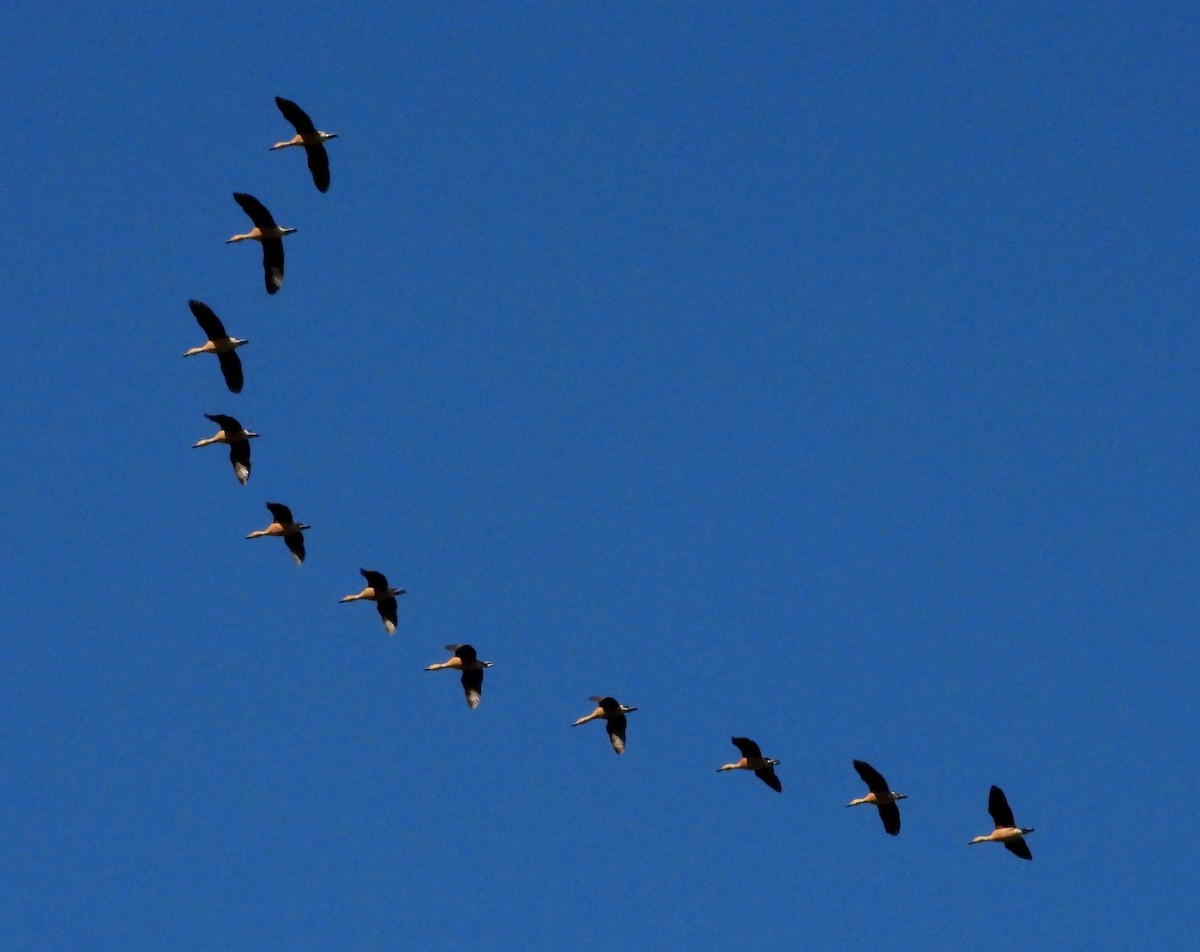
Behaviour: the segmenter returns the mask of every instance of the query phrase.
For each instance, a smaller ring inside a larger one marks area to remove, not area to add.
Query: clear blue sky
[[[26,6],[0,34],[5,128],[3,422],[3,656],[0,662],[0,946],[6,950],[783,949],[961,950],[1182,948],[1197,935],[1198,573],[1200,14],[1193,3],[729,4],[165,4]],[[248,225],[231,192],[253,193],[290,227],[283,290],[265,295],[258,247],[222,243]],[[332,189],[317,194],[297,150],[267,152],[290,133],[273,96],[291,97],[331,132]],[[187,299],[205,300],[245,346],[245,392],[228,394],[212,357],[179,358],[201,341]],[[863,792],[851,759],[868,759],[903,793],[903,834],[887,838],[872,811],[841,806]],[[189,448],[214,430],[202,413],[230,413],[258,432],[249,486],[236,484],[223,448]],[[405,588],[398,635],[388,639],[371,605],[339,605],[363,565]],[[1035,854],[1031,864],[969,838],[988,831],[987,789],[1003,786]],[[750,735],[781,762],[782,796],[744,774],[717,775],[733,733]],[[473,713],[452,674],[422,672],[460,640],[495,662]],[[243,541],[268,522],[265,500],[283,501],[313,527],[301,569],[277,540]],[[600,692],[637,706],[620,759],[596,724],[570,728]]]

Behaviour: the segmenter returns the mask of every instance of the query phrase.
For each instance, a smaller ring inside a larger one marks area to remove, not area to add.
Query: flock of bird
[[[265,288],[271,296],[280,290],[284,276],[283,237],[297,230],[279,226],[261,201],[246,193],[234,193],[233,197],[255,225],[247,234],[235,234],[226,242],[258,241],[262,247]],[[237,349],[249,342],[229,335],[217,315],[206,304],[192,299],[188,304],[207,341],[185,352],[184,357],[207,353],[217,356],[227,388],[234,394],[242,392],[244,377]],[[317,129],[305,111],[291,101],[276,96],[276,106],[296,130],[294,138],[271,145],[271,151],[303,146],[314,184],[321,193],[327,192],[330,184],[329,160],[324,143],[338,136]],[[868,763],[854,759],[853,766],[869,790],[865,796],[851,800],[846,806],[875,805],[886,833],[897,836],[902,825],[897,803],[907,795],[892,791],[884,777]],[[228,414],[204,414],[221,429],[212,437],[195,442],[194,447],[227,444],[236,479],[244,486],[251,475],[250,440],[259,436]],[[1024,837],[1034,830],[1017,826],[1003,790],[993,785],[989,791],[988,811],[995,825],[991,833],[975,837],[970,843],[999,842],[1019,858],[1033,859]],[[467,702],[472,711],[480,704],[484,670],[494,663],[479,660],[476,649],[467,643],[446,645],[452,655],[447,661],[428,665],[426,671],[458,670]],[[393,635],[398,627],[398,598],[406,591],[392,587],[381,572],[362,568],[366,587],[341,599],[342,604],[362,600],[374,601],[388,635]],[[303,531],[312,527],[296,520],[288,506],[275,502],[265,503],[273,519],[267,528],[250,532],[245,538],[281,537],[298,565],[306,558]],[[613,751],[620,756],[626,748],[627,715],[636,710],[609,696],[595,696],[595,710],[575,721],[573,726],[603,719]],[[776,792],[782,792],[782,784],[774,769],[781,761],[764,757],[758,743],[746,737],[730,738],[741,755],[737,761],[722,765],[717,771],[748,770]]]

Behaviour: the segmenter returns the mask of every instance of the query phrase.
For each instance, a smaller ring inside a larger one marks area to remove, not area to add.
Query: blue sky
[[[0,36],[6,127],[4,422],[0,477],[6,496],[0,795],[0,946],[6,949],[870,949],[1179,948],[1198,926],[1191,809],[1197,754],[1197,219],[1200,16],[1191,4],[974,4],[545,4],[209,5],[26,7]],[[222,243],[248,226],[231,192],[256,194],[294,234],[281,293],[264,294],[258,247]],[[332,189],[318,195],[296,150],[266,150],[290,134],[273,96],[291,97],[331,132]],[[244,393],[228,394],[212,358],[178,356],[201,341],[187,299],[205,300],[246,345]],[[887,838],[872,811],[841,807],[863,792],[852,759],[868,759],[902,792],[903,834]],[[230,413],[258,432],[249,485],[238,486],[222,448],[189,449],[213,430],[203,413]],[[990,829],[986,790],[1000,784],[1030,836],[1033,864],[967,840]],[[369,605],[338,606],[363,565],[407,589],[394,639]],[[461,640],[492,661],[479,710],[468,711],[455,675],[421,671]],[[781,763],[782,796],[743,774],[717,775],[735,734],[752,736]],[[313,527],[301,569],[277,540],[243,541],[269,520],[264,501],[281,500]],[[615,758],[598,724],[569,728],[599,692],[633,705],[626,755]]]

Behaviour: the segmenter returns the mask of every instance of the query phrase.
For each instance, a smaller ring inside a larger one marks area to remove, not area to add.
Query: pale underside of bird
[[[241,362],[235,348],[245,345],[249,341],[230,336],[217,316],[205,303],[195,300],[189,300],[189,307],[207,339],[206,343],[198,347],[191,348],[184,353],[184,357],[207,353],[215,354],[218,358],[222,374],[229,390],[234,393],[240,393],[243,388],[243,374]]]
[[[312,529],[310,525],[297,522],[288,506],[274,502],[267,502],[266,506],[274,519],[265,529],[252,531],[244,538],[251,539],[276,536],[282,537],[286,545],[297,565],[301,565],[305,557],[305,548],[303,530]]]
[[[589,699],[598,705],[592,713],[578,719],[572,726],[578,726],[594,719],[603,719],[613,749],[618,756],[624,752],[626,744],[626,731],[627,723],[626,714],[637,710],[637,708],[625,706],[610,696],[594,696]]]
[[[245,429],[234,417],[222,414],[205,414],[205,417],[222,427],[213,437],[201,440],[193,444],[193,449],[223,442],[229,446],[229,457],[238,481],[245,486],[250,474],[250,450],[249,439],[257,438],[260,434]]]
[[[285,118],[296,130],[296,135],[290,140],[279,142],[269,148],[273,151],[291,147],[303,147],[306,153],[307,163],[315,185],[322,194],[328,190],[330,182],[329,162],[324,142],[337,138],[337,134],[318,131],[307,113],[292,101],[276,96],[274,101]]]
[[[250,217],[255,227],[249,233],[233,235],[226,243],[232,243],[250,240],[259,241],[262,247],[264,273],[266,289],[269,294],[275,294],[282,285],[284,273],[284,254],[282,237],[295,233],[297,229],[278,226],[271,213],[254,197],[245,193],[234,193],[233,197],[246,214]]]
[[[363,568],[359,570],[368,584],[358,593],[345,596],[341,599],[341,603],[347,603],[359,600],[369,600],[375,602],[387,633],[392,636],[395,632],[398,622],[398,611],[397,596],[406,594],[405,590],[393,588],[389,585],[385,576],[379,572]]]
[[[901,826],[899,809],[895,802],[908,797],[902,794],[891,791],[884,777],[869,764],[860,760],[854,760],[853,765],[863,782],[867,784],[869,791],[865,797],[854,799],[846,806],[869,805],[876,805],[882,823],[886,832],[894,836],[899,834]]]
[[[454,653],[446,662],[430,664],[425,670],[432,671],[448,669],[459,670],[461,674],[461,682],[468,705],[472,710],[478,707],[481,697],[484,669],[493,666],[492,662],[479,660],[475,648],[468,644],[449,644],[445,649]]]
[[[735,762],[722,765],[717,772],[736,770],[748,770],[777,792],[783,792],[781,783],[773,768],[781,762],[777,760],[766,758],[762,755],[760,747],[755,741],[745,737],[732,737],[731,741],[741,754],[741,758]]]
[[[1025,835],[1034,832],[1034,828],[1021,828],[1016,825],[1013,813],[1002,790],[994,785],[990,787],[988,811],[994,822],[995,828],[991,833],[975,837],[969,845],[985,842],[1000,842],[1012,853],[1025,860],[1033,860],[1028,845],[1024,839]]]

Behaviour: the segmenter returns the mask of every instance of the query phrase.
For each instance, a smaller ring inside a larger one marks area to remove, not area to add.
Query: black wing
[[[994,785],[990,787],[988,811],[997,827],[1016,827],[1015,820],[1004,793],[999,787]]]
[[[377,609],[390,635],[393,634],[398,624],[398,605],[395,597],[388,597],[377,601]]]
[[[239,422],[231,416],[222,414],[210,414],[204,413],[205,417],[211,421],[218,424],[227,434],[241,432],[243,428]]]
[[[605,719],[606,726],[610,741],[614,750],[619,755],[625,751],[627,719],[623,714]]]
[[[890,792],[887,782],[880,773],[864,761],[854,760],[853,765],[860,777],[872,792],[879,794],[885,794]]]
[[[292,101],[276,96],[275,103],[285,118],[301,135],[312,134],[317,131],[310,118],[305,111]]]
[[[221,321],[209,307],[202,302],[195,300],[189,300],[189,307],[200,327],[210,340],[218,340],[229,337]]]
[[[318,142],[305,146],[308,167],[312,175],[314,183],[320,192],[324,193],[328,190],[330,183],[330,176],[328,155],[323,144]]]
[[[756,776],[777,792],[782,792],[782,786],[781,782],[775,773],[773,765],[754,771]]]
[[[220,353],[218,357],[222,373],[229,390],[234,393],[240,393],[243,388],[243,374],[241,362],[236,352],[231,350]]]
[[[286,545],[293,555],[298,564],[303,562],[305,555],[305,549],[303,533],[298,531],[284,537]]]
[[[247,439],[229,443],[229,457],[239,482],[245,485],[249,477],[251,468],[250,457],[250,443]]]
[[[281,524],[288,524],[294,522],[293,516],[289,507],[283,504],[272,502],[267,502],[266,506],[271,513],[275,521]]]
[[[894,802],[886,804],[877,804],[879,814],[885,830],[889,834],[894,836],[899,834],[901,826],[900,813],[896,804]]]
[[[262,240],[263,262],[266,289],[268,294],[274,294],[278,291],[282,284],[284,273],[284,252],[282,240],[277,238]]]
[[[449,649],[454,651],[455,656],[459,658],[465,663],[475,662],[477,659],[477,652],[475,648],[468,644],[460,644]]]
[[[743,756],[748,759],[762,758],[761,750],[758,744],[749,738],[741,737],[732,737],[731,741]]]
[[[235,200],[258,228],[264,231],[274,229],[275,223],[271,213],[255,197],[245,193],[232,193]]]
[[[473,670],[464,670],[461,676],[461,681],[469,707],[474,710],[480,702],[484,671],[481,667]]]
[[[376,593],[381,593],[387,590],[388,586],[386,577],[381,573],[376,571],[364,569],[360,569],[360,573],[364,578],[369,586],[373,588]]]
[[[1003,841],[1003,845],[1011,852],[1021,858],[1027,860],[1032,860],[1032,855],[1026,842],[1023,837],[1010,840]]]

